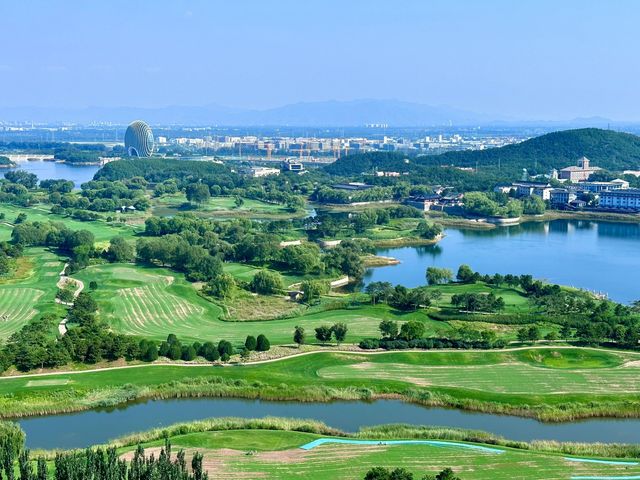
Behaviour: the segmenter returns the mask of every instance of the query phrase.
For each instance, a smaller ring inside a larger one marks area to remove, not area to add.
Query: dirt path
[[[179,363],[164,361],[146,364],[130,365],[89,369],[85,370],[62,371],[41,373],[0,376],[0,381],[12,379],[44,377],[62,375],[70,375],[137,368],[171,366],[176,367],[193,368],[218,366],[224,368],[231,368],[278,362],[293,358],[324,353],[339,353],[355,355],[385,355],[402,352],[423,353],[456,353],[467,352],[474,353],[489,352],[494,353],[553,348],[558,349],[571,349],[580,348],[584,350],[601,351],[609,351],[613,353],[621,353],[617,351],[593,347],[576,347],[568,345],[557,346],[549,345],[527,346],[502,349],[480,350],[441,349],[435,350],[410,349],[397,351],[363,351],[343,350],[332,348],[303,352],[281,357],[238,364],[217,364],[209,362],[203,363]],[[624,351],[625,354],[640,355],[640,352]]]
[[[69,283],[73,283],[76,285],[76,289],[73,294],[74,299],[83,291],[84,287],[84,283],[80,280],[69,277],[64,274],[68,266],[68,263],[65,263],[63,268],[59,275],[59,279],[57,283],[57,288],[64,288],[65,285]],[[64,336],[68,330],[66,325],[69,318],[65,317],[65,318],[61,320],[58,326],[59,335]],[[74,302],[64,302],[57,298],[56,297],[55,301],[60,304],[68,306],[72,306]]]

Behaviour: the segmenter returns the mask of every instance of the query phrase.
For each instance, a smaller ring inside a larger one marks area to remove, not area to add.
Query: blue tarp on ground
[[[593,459],[579,458],[565,457],[564,459],[568,461],[576,462],[593,463],[603,464],[616,465],[628,465],[632,466],[634,465],[638,465],[638,462],[628,461],[603,460]]]
[[[427,445],[441,447],[450,447],[470,449],[487,453],[499,454],[505,451],[501,449],[481,446],[463,443],[431,440],[364,440],[337,438],[330,438],[324,437],[313,441],[299,447],[305,450],[310,450],[318,446],[325,444],[343,444],[366,445],[399,445],[403,444],[410,445]]]

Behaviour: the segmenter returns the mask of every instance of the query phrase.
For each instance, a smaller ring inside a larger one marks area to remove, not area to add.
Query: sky
[[[150,107],[217,104],[231,107],[263,109],[293,103],[331,100],[390,99],[455,107],[475,112],[525,119],[563,120],[578,117],[602,116],[620,121],[640,120],[640,57],[637,50],[640,43],[640,2],[632,0],[600,1],[578,0],[290,0],[1,0],[0,9],[0,107],[45,106],[78,108],[90,106],[121,106]]]

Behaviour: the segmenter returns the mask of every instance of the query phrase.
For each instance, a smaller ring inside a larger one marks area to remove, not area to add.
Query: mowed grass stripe
[[[174,333],[183,341],[216,341],[223,339],[236,343],[243,343],[247,335],[265,334],[274,345],[292,342],[292,333],[296,325],[301,325],[311,333],[318,325],[346,322],[349,328],[347,342],[358,343],[362,338],[379,336],[378,325],[383,318],[397,320],[401,323],[413,319],[424,321],[429,335],[450,328],[447,323],[428,319],[423,312],[398,313],[386,306],[363,306],[358,309],[340,309],[264,321],[252,321],[234,322],[220,320],[223,312],[221,307],[199,296],[196,288],[181,276],[174,276],[167,269],[125,264],[102,264],[88,267],[73,276],[87,284],[93,280],[100,284],[94,295],[99,306],[99,315],[116,332],[141,335],[157,340],[164,340],[169,333]]]
[[[640,366],[621,366],[609,368],[581,369],[556,369],[541,367],[520,363],[511,363],[478,366],[466,365],[438,366],[385,363],[383,368],[376,362],[367,360],[349,365],[340,365],[325,367],[318,370],[318,375],[323,378],[339,380],[347,380],[355,377],[376,380],[401,380],[423,386],[455,387],[473,390],[492,391],[511,394],[526,394],[534,392],[542,394],[585,393],[640,393]]]
[[[203,313],[203,309],[184,300],[176,295],[167,291],[167,282],[158,281],[146,286],[118,290],[123,304],[116,307],[121,310],[123,319],[130,325],[135,326],[132,330],[140,333],[144,333],[156,328],[166,328],[169,332],[173,325],[183,320],[187,320],[191,317]],[[181,325],[181,328],[196,329],[197,325]]]
[[[178,320],[183,320],[189,318],[190,315],[201,313],[201,311],[194,305],[187,302],[181,298],[173,294],[168,292],[159,284],[154,284],[153,287],[152,297],[157,303],[158,307],[169,323],[174,324]]]
[[[30,288],[12,287],[4,287],[0,289],[0,338],[6,338],[20,328],[32,318],[37,312],[34,308],[38,300],[44,293],[40,290]]]
[[[136,297],[135,290],[125,289],[126,290],[121,290],[122,302],[119,306],[124,310],[124,319],[130,324],[132,324],[139,327],[135,330],[140,331],[144,328],[141,312],[136,301]]]

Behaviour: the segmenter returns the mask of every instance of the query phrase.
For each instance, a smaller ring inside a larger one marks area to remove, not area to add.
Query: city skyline
[[[403,2],[397,6],[382,2],[307,2],[303,5],[284,0],[267,4],[248,0],[240,3],[188,1],[128,2],[89,5],[79,1],[7,3],[0,6],[0,40],[9,47],[0,62],[0,108],[45,107],[80,109],[93,106],[157,108],[177,105],[194,106],[219,105],[234,109],[263,110],[301,102],[350,101],[361,99],[385,99],[464,110],[499,119],[528,120],[561,120],[597,116],[619,121],[639,121],[640,94],[634,86],[640,67],[633,59],[633,47],[640,39],[633,20],[640,11],[640,6],[627,0],[610,4],[595,2],[509,2],[496,0],[489,2]]]

